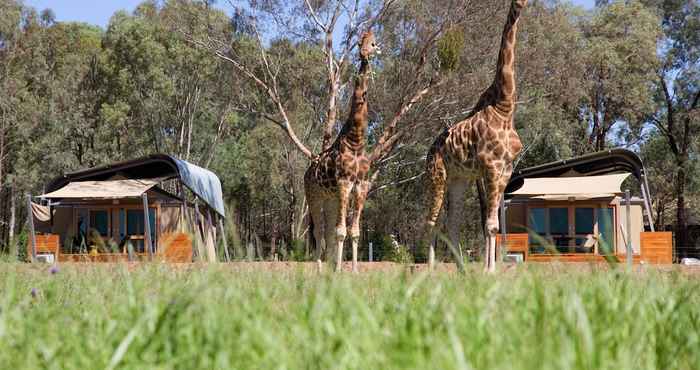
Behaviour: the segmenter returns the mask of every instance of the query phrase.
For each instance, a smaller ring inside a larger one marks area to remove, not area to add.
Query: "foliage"
[[[437,53],[441,68],[446,71],[451,71],[456,68],[460,61],[460,57],[465,46],[464,37],[462,30],[457,28],[454,28],[447,31],[442,37],[438,43],[437,49]]]
[[[180,269],[160,265],[124,266],[21,266],[4,264],[0,269],[4,298],[2,302],[0,367],[18,369],[41,368],[327,368],[556,369],[693,369],[700,362],[698,320],[700,301],[698,280],[679,271],[621,273],[591,266],[579,271],[546,266],[521,267],[497,278],[469,269],[464,276],[447,273],[409,275],[398,270],[353,276],[316,274],[313,264],[308,270],[268,271],[209,267]]]

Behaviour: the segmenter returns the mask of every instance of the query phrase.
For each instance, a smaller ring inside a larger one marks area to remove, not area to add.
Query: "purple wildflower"
[[[57,274],[59,271],[59,269],[57,265],[53,265],[49,270],[50,274],[53,275]]]
[[[38,289],[36,288],[32,288],[30,293],[33,298],[36,298],[38,294]]]

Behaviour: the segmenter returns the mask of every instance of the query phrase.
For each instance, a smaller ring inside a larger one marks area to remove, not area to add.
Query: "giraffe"
[[[320,259],[324,240],[329,260],[335,257],[335,271],[340,271],[342,264],[344,242],[346,237],[346,219],[351,195],[353,195],[356,209],[351,220],[350,234],[352,242],[352,270],[357,273],[357,254],[360,232],[360,219],[369,187],[368,175],[370,162],[365,154],[366,136],[368,121],[367,92],[371,70],[369,61],[371,56],[380,52],[372,32],[368,31],[362,34],[359,45],[360,68],[356,77],[350,107],[350,114],[334,143],[313,160],[304,176],[306,194],[317,248],[316,257]]]
[[[486,232],[485,263],[484,271],[495,272],[495,238],[499,228],[498,217],[498,208],[505,188],[513,170],[513,161],[522,149],[522,144],[512,122],[515,108],[515,77],[514,62],[517,25],[521,11],[527,5],[527,0],[512,0],[509,12],[502,36],[495,77],[492,83],[482,94],[468,117],[446,129],[439,135],[430,148],[427,157],[426,172],[428,180],[428,189],[427,196],[428,210],[425,222],[424,239],[429,246],[429,262],[431,269],[434,265],[434,246],[432,242],[434,229],[446,192],[448,197],[448,236],[451,242],[456,245],[458,241],[459,219],[463,210],[466,191],[470,181],[484,179],[486,193],[486,221],[484,227]]]

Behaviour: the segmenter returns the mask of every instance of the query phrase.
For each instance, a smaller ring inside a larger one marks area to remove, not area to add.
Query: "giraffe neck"
[[[366,58],[362,58],[359,72],[356,78],[353,95],[351,101],[350,114],[339,135],[339,140],[353,151],[359,151],[364,149],[366,142],[366,134],[368,122],[368,112],[366,92],[367,92],[370,72],[369,60]]]
[[[515,103],[515,94],[516,84],[514,63],[515,61],[515,51],[517,27],[518,20],[523,6],[516,5],[516,1],[512,1],[509,13],[503,32],[500,46],[495,78],[491,86],[482,96],[475,110],[483,109],[486,106],[492,106],[500,113],[506,116],[510,115],[514,111]]]

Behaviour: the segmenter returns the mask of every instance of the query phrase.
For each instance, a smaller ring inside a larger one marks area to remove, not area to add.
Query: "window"
[[[547,242],[545,238],[547,237],[546,216],[546,208],[530,208],[528,214],[528,225],[530,230],[529,243],[533,248],[541,249],[540,253],[544,252],[544,243]]]
[[[141,253],[146,252],[145,246],[144,227],[145,229],[144,218],[144,211],[141,209],[126,209],[126,236],[130,241],[136,252]],[[154,208],[149,208],[149,214],[150,234],[153,245],[156,245],[156,217]]]
[[[594,252],[595,242],[594,236],[595,232],[594,208],[575,208],[575,226],[574,224],[575,236],[574,240],[575,248],[575,252],[584,253],[590,253]]]
[[[598,253],[603,255],[608,254],[614,254],[614,219],[613,208],[597,208],[598,232],[599,237],[598,244]]]
[[[551,241],[557,248],[558,252],[567,252],[570,243],[569,230],[569,213],[568,208],[549,208],[549,225],[550,223],[549,233],[551,237]]]
[[[90,210],[89,213],[90,220],[89,224],[91,229],[98,231],[101,236],[106,237],[109,235],[109,212],[106,210]]]
[[[604,254],[614,250],[614,218],[613,208],[580,207],[570,206],[568,207],[537,207],[528,209],[528,228],[530,232],[530,253],[551,253],[553,248],[560,253],[595,253]]]

